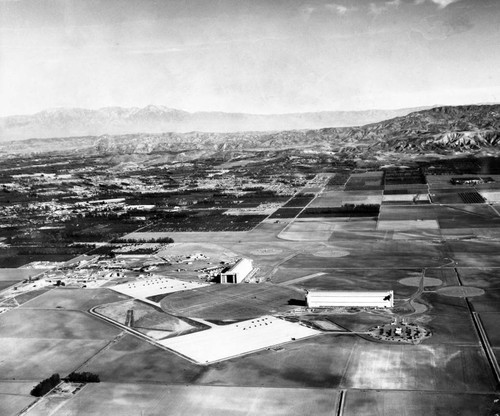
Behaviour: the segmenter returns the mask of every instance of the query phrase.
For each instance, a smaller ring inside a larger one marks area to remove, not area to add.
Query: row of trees
[[[43,396],[49,392],[61,382],[60,374],[55,373],[48,378],[43,380],[33,387],[30,393],[32,396],[39,397]],[[89,372],[71,372],[64,380],[69,382],[88,383],[96,383],[100,382],[99,375]]]

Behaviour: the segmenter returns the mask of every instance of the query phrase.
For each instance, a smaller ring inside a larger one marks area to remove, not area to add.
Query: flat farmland
[[[56,309],[75,310],[86,311],[97,305],[125,300],[129,298],[109,289],[70,289],[58,288],[49,291],[23,305],[22,308],[39,309]]]
[[[416,193],[394,194],[386,194],[384,193],[382,202],[385,204],[387,203],[400,204],[408,204],[410,205],[416,203],[429,202],[428,195],[427,193]]]
[[[436,267],[450,262],[442,259],[447,256],[442,254],[442,247],[419,241],[403,241],[381,240],[377,241],[361,240],[352,241],[350,240],[340,240],[336,239],[334,244],[343,250],[351,252],[349,256],[336,258],[323,258],[307,254],[300,254],[282,264],[284,268],[306,268],[310,269],[345,268],[360,268],[381,267],[381,259],[383,259],[383,264],[382,268],[413,268]]]
[[[274,212],[269,218],[294,218],[301,212],[302,208],[280,208]]]
[[[480,190],[479,193],[485,198],[488,203],[500,203],[500,192],[499,190],[493,191],[495,190]]]
[[[104,340],[111,339],[120,333],[118,330],[90,315],[80,311],[25,309],[17,308],[4,313],[0,315],[0,325],[2,330],[0,334],[0,339],[7,338],[21,338],[25,339],[34,338],[63,339],[87,339]]]
[[[343,193],[339,191],[338,195],[327,196],[323,194],[321,194],[308,206],[311,208],[321,208],[340,207],[342,204]]]
[[[89,385],[61,407],[51,414],[55,416],[66,416],[84,413],[90,415],[133,415],[146,414],[150,416],[178,416],[206,414],[259,416],[264,414],[271,416],[301,416],[305,414],[330,415],[335,411],[339,397],[338,392],[325,389],[281,389],[277,388],[267,389],[256,387],[228,387],[159,385],[151,384],[131,384],[101,383],[97,385]],[[28,416],[43,416],[48,413],[39,413],[35,407]]]
[[[454,189],[430,189],[429,194],[431,201],[435,204],[461,204],[465,203],[460,194],[467,194],[475,191],[471,188],[458,188]]]
[[[306,206],[309,202],[313,200],[315,195],[313,194],[297,194],[297,195],[292,198],[292,199],[282,206],[283,208],[296,207],[302,207]]]
[[[290,309],[289,300],[296,299],[299,294],[294,290],[284,287],[267,284],[252,285],[241,284],[239,285],[214,285],[188,291],[170,294],[161,300],[161,307],[165,312],[189,317],[196,317],[206,319],[222,320],[245,319],[257,317],[271,313],[282,312]]]
[[[13,285],[20,281],[17,280],[9,281],[10,280],[0,280],[0,291]]]
[[[0,380],[7,380],[19,379],[24,380],[33,380],[37,382],[55,373],[67,375],[106,346],[109,341],[102,339],[97,340],[81,339],[59,339],[37,338],[12,338],[2,337],[0,345],[0,355],[3,359],[0,363]]]
[[[377,224],[377,230],[382,231],[391,230],[395,231],[418,230],[439,230],[439,223],[435,220],[387,220],[385,221],[379,220]]]
[[[378,204],[377,206],[369,207],[364,208],[364,207],[353,206],[349,208],[344,207],[336,208],[307,208],[300,213],[299,217],[300,219],[307,218],[329,218],[331,217],[346,220],[361,218],[371,218],[375,219],[379,213],[379,209]]]
[[[311,208],[338,207],[342,206],[344,204],[380,204],[382,200],[382,192],[377,190],[368,190],[364,191],[326,191],[320,194],[309,206]]]
[[[428,190],[427,185],[421,184],[387,184],[387,182],[384,186],[384,194],[398,193],[405,194],[417,194],[415,193],[427,194]]]
[[[490,343],[492,347],[496,348],[500,348],[500,328],[498,324],[500,317],[500,313],[488,313],[484,312],[480,314],[480,319],[487,334]]]
[[[483,289],[486,292],[481,296],[470,298],[469,300],[473,306],[475,311],[479,312],[482,317],[482,313],[495,312],[500,313],[500,280],[498,279],[499,269],[495,268],[459,268],[458,271],[461,281],[465,285]]]
[[[435,207],[429,205],[409,206],[402,206],[382,205],[380,209],[379,221],[436,221],[438,217]]]
[[[423,343],[427,345],[446,345],[451,344],[455,345],[480,346],[480,341],[476,333],[476,330],[466,303],[465,299],[459,298],[452,298],[432,293],[424,292],[421,298],[428,309],[425,313],[426,317],[424,326],[432,331],[432,336]]]
[[[406,286],[397,282],[404,278],[419,278],[421,274],[421,269],[387,269],[381,268],[371,269],[325,269],[321,275],[293,284],[293,285],[302,289],[337,290],[394,290],[397,295],[403,297],[408,297],[417,290],[415,287]],[[273,278],[273,282],[285,282],[291,278],[288,268],[280,268]],[[304,273],[304,276],[319,272],[318,269],[298,269]]]
[[[472,205],[463,205],[451,207],[439,207],[437,210],[439,223],[441,228],[483,228],[500,227],[500,218],[496,212],[488,205],[484,204],[474,204]]]
[[[496,384],[493,374],[481,348],[477,347],[456,345],[430,345],[425,343],[417,345],[397,345],[377,343],[364,344],[367,340],[359,343],[352,356],[345,377],[345,382],[341,384],[343,388],[370,389],[420,390],[471,391],[493,391]]]
[[[266,215],[225,215],[223,210],[187,210],[176,212],[165,212],[163,217],[150,226],[146,227],[145,231],[160,232],[181,232],[234,231],[243,231],[250,230],[268,216]]]
[[[403,416],[436,416],[449,415],[472,416],[495,414],[500,412],[500,403],[496,401],[497,394],[475,394],[405,391],[356,390],[351,390],[346,393],[343,416]]]
[[[380,171],[381,172],[376,172],[356,173],[351,175],[345,185],[345,190],[376,190],[383,189],[382,182],[383,177],[384,173]]]
[[[88,371],[99,374],[101,381],[125,382],[130,383],[136,382],[145,383],[155,382],[181,384],[192,384],[206,371],[204,367],[194,364],[174,353],[162,349],[134,336],[127,334],[118,340],[96,356],[82,367],[80,371]]]
[[[465,240],[449,240],[447,243],[451,250],[451,257],[457,262],[459,266],[464,267],[483,268],[500,267],[500,256],[497,254],[500,253],[500,242],[495,241]]]
[[[48,269],[41,269],[15,268],[0,268],[0,282],[5,281],[21,281],[26,280],[31,277],[34,277],[42,273]]]
[[[28,395],[20,395],[8,394],[0,393],[0,414],[3,416],[17,416],[21,410],[22,410],[27,406],[37,400],[33,397]]]
[[[336,222],[324,219],[316,219],[316,221],[310,221],[299,219],[301,220],[296,220],[287,227],[279,234],[279,238],[284,240],[299,241],[327,241],[331,236],[336,227]]]

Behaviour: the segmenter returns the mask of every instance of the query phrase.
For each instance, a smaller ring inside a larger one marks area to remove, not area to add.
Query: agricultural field
[[[297,416],[309,413],[316,415],[330,415],[338,406],[338,393],[325,389],[310,390],[306,389],[266,389],[258,387],[225,387],[140,384],[101,383],[101,385],[89,385],[73,399],[62,403],[58,402],[44,409],[45,413],[41,413],[35,408],[27,414],[31,416],[41,416],[49,413],[55,416],[61,416],[83,412],[94,415],[111,414],[146,414],[152,416],[168,415],[181,416],[188,414],[215,414],[223,416],[230,416],[241,413],[242,408],[247,416],[258,416],[264,414],[272,416],[290,415]]]
[[[497,274],[500,269],[500,216],[496,210],[498,174],[492,183],[470,186],[451,183],[462,163],[472,172],[480,167],[464,161],[430,167],[419,161],[406,168],[356,168],[343,165],[337,169],[331,159],[318,169],[303,158],[299,168],[292,163],[266,166],[258,157],[239,154],[230,159],[160,168],[150,167],[156,176],[147,183],[163,180],[164,189],[140,194],[111,188],[96,195],[125,199],[123,225],[107,211],[80,219],[81,231],[64,225],[77,242],[86,240],[90,245],[68,245],[59,251],[40,243],[49,236],[57,238],[56,228],[35,233],[37,246],[0,246],[0,289],[5,297],[0,306],[0,415],[15,416],[36,399],[37,403],[25,415],[143,414],[356,415],[476,415],[500,412],[499,381],[487,350],[500,357],[500,285]],[[393,290],[395,307],[383,309],[358,307],[307,308],[307,290],[372,291]],[[99,375],[102,383],[86,385],[74,395],[34,398],[28,394],[33,385],[57,372],[63,377],[73,371],[88,371]],[[374,338],[369,331],[403,321],[423,327],[431,335],[408,343]],[[252,259],[252,283],[221,285],[207,270],[224,270],[242,257]],[[16,293],[5,289],[44,272],[52,281],[44,287],[25,286]],[[18,268],[36,261],[51,261],[50,268]],[[151,210],[125,212],[130,205],[153,204]],[[90,276],[100,276],[100,287],[90,288]],[[135,166],[134,181],[140,179],[140,168]],[[119,173],[126,185],[128,173]],[[210,163],[218,163],[225,168],[215,169]]]
[[[376,172],[356,173],[352,174],[348,180],[345,185],[345,190],[383,190],[383,180],[384,172],[378,171],[374,171]]]
[[[179,232],[192,231],[196,232],[223,231],[245,231],[250,230],[256,226],[268,216],[264,215],[226,215],[224,210],[188,210],[176,212],[164,212],[159,219],[154,221],[154,224],[147,226],[144,231],[163,232]]]
[[[400,416],[404,406],[404,414],[408,416],[433,415],[458,415],[469,416],[495,414],[500,411],[500,405],[495,394],[481,394],[473,393],[467,394],[409,391],[384,391],[362,390],[350,390],[346,395],[343,415],[348,416]]]
[[[22,308],[37,309],[77,310],[82,311],[86,311],[94,307],[102,304],[115,302],[128,299],[128,297],[119,294],[109,289],[69,289],[59,288],[56,290],[50,290],[35,298],[28,303],[22,306]]]

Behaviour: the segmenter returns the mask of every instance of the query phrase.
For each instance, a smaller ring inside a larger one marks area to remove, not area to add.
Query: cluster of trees
[[[43,380],[39,383],[32,389],[30,393],[32,396],[39,397],[43,396],[51,390],[60,383],[61,379],[58,373],[54,374],[48,378]]]
[[[70,382],[91,383],[99,383],[100,379],[98,375],[90,372],[83,372],[79,373],[77,372],[71,372],[66,378],[66,380]]]
[[[154,237],[147,239],[117,239],[113,240],[113,242],[118,243],[174,243],[173,239],[169,237],[159,237],[153,238]]]
[[[61,379],[59,374],[55,373],[48,378],[43,380],[35,386],[33,388],[30,393],[33,396],[38,397],[42,397],[50,391],[60,383]],[[88,383],[97,383],[101,381],[98,375],[90,372],[71,372],[64,380],[69,382]]]

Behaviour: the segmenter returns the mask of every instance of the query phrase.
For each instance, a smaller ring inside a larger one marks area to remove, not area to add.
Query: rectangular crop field
[[[172,231],[170,232],[209,231],[245,231],[250,230],[268,216],[264,215],[224,215],[225,210],[186,210],[177,212],[171,211],[162,213],[160,218],[152,225],[145,228],[145,231],[161,232]]]
[[[276,218],[295,218],[300,212],[303,208],[280,208],[274,212],[269,218],[273,219]]]
[[[320,416],[332,416],[337,406],[338,392],[327,389],[288,389],[252,387],[231,387],[160,385],[151,384],[129,384],[101,383],[90,384],[51,415],[59,416],[86,414],[93,415],[126,415],[171,416],[204,415],[232,416],[244,413],[247,416],[302,416],[308,414]],[[38,413],[36,406],[28,416],[45,416],[46,414]]]
[[[73,371],[108,344],[109,340],[69,339],[25,338],[4,338],[0,341],[0,355],[3,359],[0,363],[0,379],[5,380],[19,379],[26,380],[41,380],[48,377],[52,374],[57,373],[64,376]]]
[[[343,416],[420,416],[425,415],[429,416],[450,415],[474,416],[500,413],[500,403],[496,402],[497,395],[493,394],[475,394],[453,393],[406,391],[357,390],[349,390],[346,394]]]

